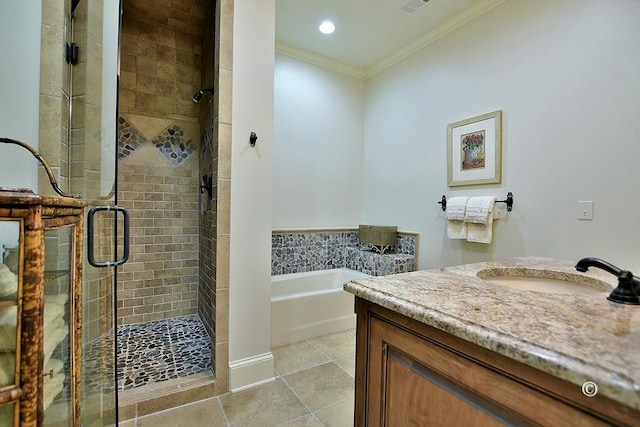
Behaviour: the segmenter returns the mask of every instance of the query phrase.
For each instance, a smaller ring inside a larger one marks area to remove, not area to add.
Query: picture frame
[[[502,179],[502,110],[492,112],[449,124],[447,131],[447,181],[449,187],[501,183]]]

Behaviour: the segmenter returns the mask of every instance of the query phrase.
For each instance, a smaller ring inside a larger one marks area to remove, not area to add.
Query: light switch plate
[[[577,206],[577,220],[593,220],[593,201],[578,201]]]

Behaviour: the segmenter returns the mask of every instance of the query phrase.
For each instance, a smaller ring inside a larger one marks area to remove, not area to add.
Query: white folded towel
[[[493,208],[496,198],[492,196],[486,196],[482,197],[471,197],[467,202],[464,221],[468,223],[487,224],[490,216],[492,220],[494,215],[488,215],[493,212]]]
[[[492,231],[494,216],[494,211],[495,197],[488,196],[486,197],[473,197],[469,199],[466,210],[465,221],[467,225],[467,241],[489,244],[492,242]]]
[[[0,264],[0,297],[5,297],[10,296],[17,293],[18,287],[18,279],[17,275],[10,271],[10,269],[4,264]]]
[[[15,350],[17,337],[16,333],[17,321],[17,306],[14,305],[9,307],[0,307],[0,350]],[[63,317],[65,312],[64,308],[58,304],[50,303],[45,303],[44,314],[44,331],[45,337],[53,330],[64,325]],[[63,324],[57,324],[61,322]]]
[[[66,323],[62,319],[58,319],[54,324],[55,330],[53,326],[48,334],[45,328],[44,341],[44,360],[46,361],[50,359],[53,352],[58,345],[66,338],[69,333],[69,330]]]
[[[453,197],[447,200],[446,207],[446,214],[445,216],[447,220],[457,220],[461,221],[465,219],[466,208],[469,198],[461,196],[459,197]]]
[[[459,197],[453,197],[447,201],[445,218],[447,219],[447,236],[452,239],[465,239],[467,236],[467,226],[464,221],[467,202],[469,198],[461,196]]]

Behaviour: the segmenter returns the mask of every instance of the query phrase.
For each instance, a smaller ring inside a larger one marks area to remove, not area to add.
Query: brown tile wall
[[[193,95],[202,88],[201,58],[203,31],[212,14],[212,2],[208,0],[153,1],[143,0],[124,0],[121,48],[120,115],[129,121],[145,136],[146,142],[131,155],[119,162],[119,203],[129,209],[132,219],[131,228],[132,240],[130,261],[120,268],[119,278],[118,324],[127,324],[197,313],[198,299],[211,300],[211,295],[205,292],[199,297],[198,263],[204,260],[198,254],[199,235],[207,230],[199,222],[200,200],[199,191],[200,179],[199,152],[195,153],[179,166],[172,165],[158,153],[152,142],[153,137],[166,128],[176,124],[185,130],[185,137],[200,145],[201,133],[198,123],[201,107],[192,101]]]
[[[127,158],[119,162],[118,204],[126,208],[130,216],[130,257],[127,263],[119,267],[118,282],[118,324],[126,324],[150,321],[196,313],[198,293],[198,157],[197,152],[176,168],[170,164],[149,140]],[[186,136],[191,136],[186,123],[182,123]]]
[[[69,155],[68,151],[69,135],[69,99],[70,95],[69,78],[69,67],[63,57],[61,48],[70,37],[65,30],[67,22],[67,15],[70,8],[69,0],[42,1],[43,12],[42,17],[40,95],[40,120],[39,141],[24,141],[32,145],[39,144],[38,150],[50,165],[59,185],[63,191],[69,191]],[[39,193],[47,195],[57,195],[52,189],[44,169],[40,166],[39,175]]]
[[[231,116],[232,93],[233,34],[234,0],[217,0],[216,7],[214,81],[216,88],[213,121],[214,150],[215,154],[214,169],[216,174],[213,207],[213,217],[216,225],[214,261],[215,277],[215,354],[216,394],[228,392],[229,364],[229,280],[230,218],[231,162],[232,123]]]
[[[179,31],[176,26],[169,26],[168,19],[144,20],[144,15],[133,6],[138,2],[131,0],[125,0],[124,7],[121,46],[121,74],[120,101],[121,111],[134,111],[163,116],[173,115],[196,118],[198,113],[197,105],[192,101],[193,94],[201,88],[201,41],[199,36]],[[154,4],[152,8],[160,8]]]
[[[210,198],[205,191],[201,195],[204,199],[203,207],[199,220],[199,286],[198,313],[215,347],[215,322],[216,304],[215,279],[216,227],[214,206],[215,190]],[[201,142],[200,177],[211,177],[213,189],[216,189],[214,177],[217,177],[217,151],[216,136],[214,126],[214,97],[207,92],[200,103],[200,116]],[[214,61],[215,50],[214,41],[214,31],[205,32],[202,43],[202,77],[203,87],[213,87]],[[211,21],[214,18],[212,10]],[[212,356],[216,352],[212,350]]]

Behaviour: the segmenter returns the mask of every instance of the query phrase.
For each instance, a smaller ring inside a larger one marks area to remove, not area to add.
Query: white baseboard
[[[236,392],[262,384],[267,383],[274,380],[274,358],[272,352],[266,353],[234,361],[229,362],[229,383],[231,392]]]

